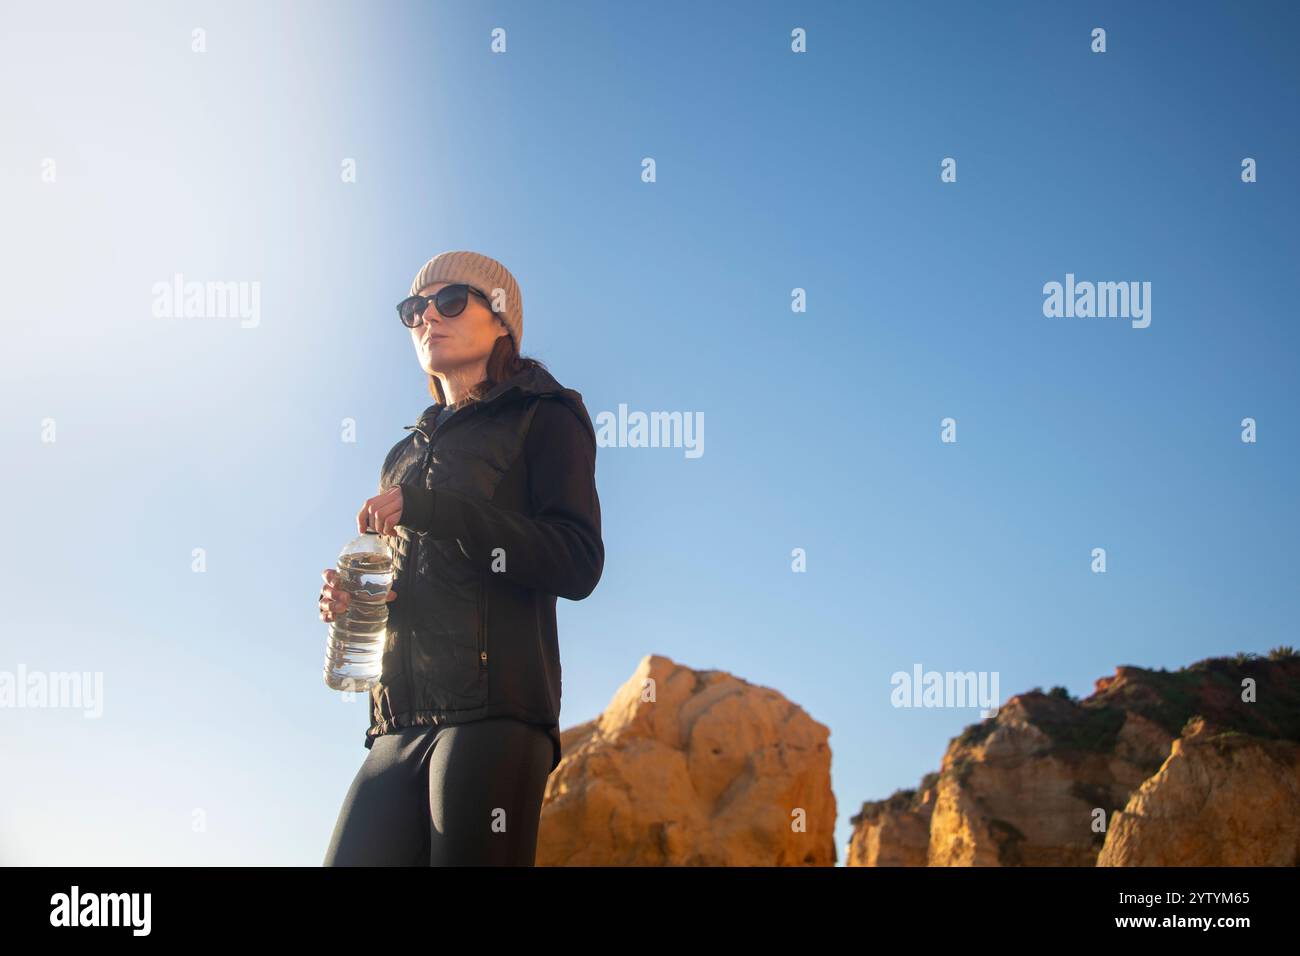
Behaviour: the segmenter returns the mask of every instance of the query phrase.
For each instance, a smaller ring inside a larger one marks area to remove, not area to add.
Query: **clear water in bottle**
[[[388,604],[386,600],[393,577],[393,552],[376,532],[367,531],[347,544],[340,553],[337,563],[338,576],[337,585],[352,594],[347,610],[329,625],[324,672],[325,684],[332,689],[343,691],[364,691],[379,680],[388,622]]]

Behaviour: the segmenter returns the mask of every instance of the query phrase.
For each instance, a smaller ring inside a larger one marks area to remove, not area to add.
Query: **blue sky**
[[[344,703],[319,681],[325,633],[314,598],[389,450],[432,399],[392,307],[431,254],[473,248],[506,262],[523,288],[525,347],[598,413],[619,407],[703,414],[706,450],[602,447],[597,466],[607,557],[602,583],[585,602],[559,601],[566,727],[596,716],[646,653],[776,688],[830,728],[840,858],[859,804],[918,782],[976,710],[892,708],[890,675],[904,669],[997,671],[1002,695],[1061,684],[1080,697],[1118,664],[1171,668],[1210,656],[1296,644],[1297,333],[1294,314],[1300,66],[1291,47],[1300,16],[1293,4],[927,4],[293,3],[46,4],[8,13],[0,41],[5,146],[0,152],[0,253],[6,284],[2,485],[20,540],[0,558],[9,619],[0,642],[0,670],[102,672],[104,716],[47,708],[0,709],[0,861],[14,863],[319,864],[346,788],[364,756],[365,703]],[[1077,280],[1151,282],[1152,322],[1043,316],[1043,284]],[[258,321],[154,316],[152,288],[175,276],[258,284]],[[807,28],[808,53],[789,52],[793,27]],[[957,159],[957,182],[939,182],[943,158]],[[493,28],[506,29],[507,53],[489,52]],[[1107,549],[1107,573],[1090,572],[1093,548]],[[1258,161],[1258,182],[1241,182],[1242,158]],[[791,549],[806,549],[807,573],[791,573]],[[1096,26],[1107,29],[1107,52],[1089,51]],[[807,312],[790,311],[793,288],[807,290]],[[957,420],[957,442],[939,441],[945,417]],[[1240,441],[1246,416],[1257,420],[1258,442]],[[340,441],[342,419],[357,421],[357,441]],[[642,158],[654,157],[657,181],[642,182]]]

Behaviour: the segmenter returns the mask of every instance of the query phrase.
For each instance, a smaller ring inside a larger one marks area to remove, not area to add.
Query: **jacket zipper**
[[[413,678],[410,648],[413,632],[409,630],[403,637],[403,656],[408,692],[408,707],[415,710],[417,703]],[[422,539],[418,533],[411,533],[410,540],[411,547],[408,556],[410,563],[409,581],[418,581],[419,567],[419,555],[422,548]],[[432,448],[429,435],[417,425],[405,427],[417,431],[426,438],[426,449],[420,472],[420,481],[424,482],[428,469],[428,464]]]
[[[486,586],[485,579],[480,575],[478,601],[478,638],[479,664],[481,673],[486,670],[488,661],[486,646],[486,635],[487,631],[486,620]]]

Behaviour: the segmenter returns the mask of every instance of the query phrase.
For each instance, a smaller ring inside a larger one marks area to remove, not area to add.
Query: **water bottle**
[[[364,691],[374,685],[380,677],[388,620],[388,604],[386,600],[393,577],[393,552],[376,531],[367,531],[346,544],[337,560],[337,586],[351,594],[347,610],[329,624],[324,671],[325,684],[332,689],[343,691]]]

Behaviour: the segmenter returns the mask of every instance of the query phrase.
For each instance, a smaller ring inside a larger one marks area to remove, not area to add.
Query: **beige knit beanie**
[[[500,308],[498,314],[512,335],[516,350],[521,352],[523,320],[521,294],[515,278],[503,264],[493,258],[471,251],[444,251],[429,260],[417,273],[410,289],[410,295],[416,295],[425,286],[440,282],[463,282],[477,287],[492,300],[491,308]]]

